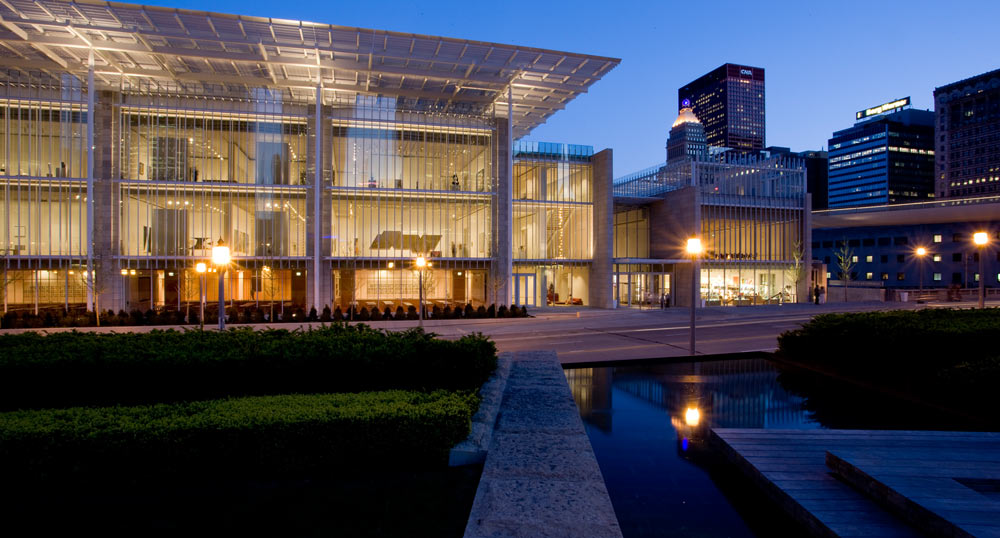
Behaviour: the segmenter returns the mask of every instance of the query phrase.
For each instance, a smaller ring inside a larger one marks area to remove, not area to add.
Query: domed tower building
[[[704,126],[694,113],[690,100],[684,99],[681,104],[681,108],[678,117],[674,122],[670,131],[667,143],[667,162],[674,162],[686,158],[699,160],[708,156],[708,148]]]

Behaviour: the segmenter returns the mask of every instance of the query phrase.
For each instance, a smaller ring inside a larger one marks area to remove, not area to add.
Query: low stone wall
[[[527,537],[566,537],[621,538],[622,534],[595,456],[556,354],[552,352],[518,352],[512,354],[510,370],[479,485],[464,536],[470,538],[506,536]]]
[[[511,367],[512,353],[500,353],[497,368],[491,377],[480,390],[481,401],[478,411],[473,417],[469,436],[452,448],[449,454],[449,466],[458,466],[481,463],[485,460],[492,437],[493,431],[503,398],[504,391]]]

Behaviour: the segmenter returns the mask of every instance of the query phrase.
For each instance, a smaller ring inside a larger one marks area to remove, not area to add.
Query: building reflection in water
[[[636,366],[566,369],[565,373],[582,418],[588,423],[606,432],[613,431],[613,391],[622,391],[661,408],[669,415],[671,424],[677,433],[678,447],[682,452],[706,442],[711,427],[738,428],[814,428],[820,426],[809,419],[803,407],[803,398],[788,393],[778,383],[774,366],[765,359],[745,359],[717,361],[651,364]]]

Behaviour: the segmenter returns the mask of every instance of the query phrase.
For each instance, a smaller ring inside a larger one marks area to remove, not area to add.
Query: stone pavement
[[[596,459],[557,357],[553,352],[519,352],[513,354],[512,365],[486,461],[464,536],[468,538],[503,537],[530,537],[547,538],[566,537],[621,538],[621,532]]]

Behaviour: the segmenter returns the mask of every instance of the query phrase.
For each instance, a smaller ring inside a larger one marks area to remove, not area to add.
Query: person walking
[[[814,288],[814,300],[816,305],[820,305],[820,289],[817,283]]]

